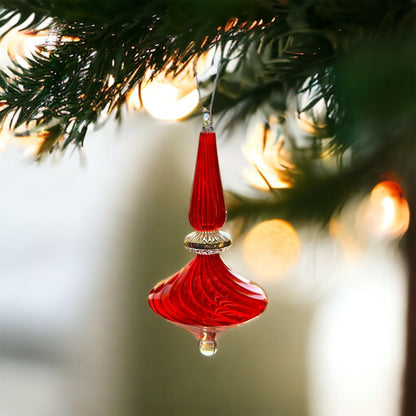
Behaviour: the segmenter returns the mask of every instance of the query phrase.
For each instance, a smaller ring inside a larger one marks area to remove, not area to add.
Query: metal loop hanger
[[[210,105],[207,107],[203,105],[203,101],[202,96],[200,84],[197,73],[196,68],[195,59],[193,65],[194,74],[196,81],[199,98],[200,103],[202,108],[203,122],[203,131],[213,131],[213,125],[212,112],[218,81],[222,66],[224,65],[224,62],[220,61],[217,68],[217,71],[214,82]]]

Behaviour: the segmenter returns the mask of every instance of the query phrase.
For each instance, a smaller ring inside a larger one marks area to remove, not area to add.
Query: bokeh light
[[[48,134],[48,129],[36,131],[36,129],[32,130],[28,129],[22,133],[16,133],[14,136],[14,141],[18,144],[25,149],[25,153],[31,155],[35,156],[39,154],[40,150],[42,147]]]
[[[363,223],[370,233],[377,236],[384,236],[394,238],[402,236],[407,230],[409,225],[410,215],[409,206],[407,201],[402,195],[402,189],[398,183],[394,181],[383,181],[376,185],[368,198],[364,199],[359,208],[357,214],[357,222]]]
[[[286,274],[299,258],[301,247],[300,239],[296,231],[291,224],[282,220],[274,219],[259,223],[249,231],[244,240],[243,245],[243,250],[244,258],[249,267],[260,277],[266,279],[274,279]]]
[[[1,36],[0,45],[0,69],[10,76],[14,77],[13,71],[16,66],[27,68],[31,65],[29,61],[38,56],[47,56],[57,47],[58,43],[77,42],[81,39],[74,36],[61,36],[54,27],[34,30],[20,29],[22,24],[12,28]],[[5,115],[0,125],[0,151],[2,151],[12,142],[16,143],[26,149],[26,153],[37,155],[44,142],[51,124],[39,127],[35,118],[29,122],[23,123],[16,127],[17,122],[20,110],[12,110]],[[8,104],[3,100],[0,104],[0,110],[7,111]],[[47,19],[43,22],[43,26],[47,26],[49,19]],[[38,112],[36,119],[40,118]],[[12,20],[9,25],[13,24]]]
[[[17,29],[13,29],[2,37],[0,44],[1,68],[7,72],[9,66],[13,66],[16,64],[20,65],[26,68],[28,67],[28,58],[31,58],[35,55],[40,53],[48,38],[49,34],[48,30],[36,31],[20,31]]]
[[[190,71],[185,71],[177,77],[163,72],[150,80],[151,73],[148,73],[146,77],[148,80],[142,85],[140,93],[143,106],[154,118],[165,120],[178,120],[183,118],[190,114],[196,107],[199,101],[199,97],[197,92],[195,79]]]
[[[293,170],[294,166],[289,162],[290,156],[284,146],[284,142],[279,130],[278,123],[273,123],[270,119],[267,127],[263,124],[259,123],[254,126],[249,133],[247,141],[242,149],[243,153],[250,165],[243,170],[243,176],[252,186],[258,189],[266,191],[273,189],[287,188],[291,186],[287,173],[288,170]]]
[[[20,29],[22,25],[12,28],[1,36],[0,45],[0,68],[9,74],[13,75],[10,69],[17,65],[27,68],[30,66],[29,60],[36,56],[42,56],[46,57],[57,47],[59,43],[76,42],[80,41],[80,38],[75,36],[61,36],[54,27],[46,28],[50,19],[46,19],[43,23],[44,29],[40,28],[36,30]]]
[[[140,86],[136,85],[127,93],[126,98],[127,109],[132,110],[138,111],[142,109],[143,107],[140,98],[140,94],[139,87]]]

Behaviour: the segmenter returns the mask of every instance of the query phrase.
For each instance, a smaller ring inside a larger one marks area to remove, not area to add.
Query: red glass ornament
[[[197,157],[189,211],[189,221],[192,227],[197,231],[212,231],[217,230],[224,225],[226,218],[226,211],[220,174],[217,152],[215,132],[211,131],[207,132],[200,133]]]
[[[267,298],[263,290],[258,286],[243,278],[229,268],[222,260],[218,254],[210,255],[203,255],[199,254],[182,269],[171,277],[161,282],[150,291],[149,298],[149,305],[156,314],[176,324],[184,327],[202,340],[215,340],[216,333],[243,323],[254,318],[259,315],[267,308]]]
[[[251,319],[262,313],[266,309],[267,299],[262,289],[232,271],[223,261],[218,254],[214,255],[198,255],[176,274],[158,284],[149,294],[149,302],[152,310],[164,318],[179,324],[203,327],[226,327],[238,325]]]
[[[199,144],[189,211],[189,222],[196,231],[186,236],[185,245],[190,251],[198,253],[194,259],[178,272],[169,278],[162,281],[151,290],[148,297],[149,306],[157,314],[175,324],[183,327],[195,335],[199,340],[199,347],[202,354],[208,356],[215,354],[217,347],[216,341],[217,333],[251,320],[262,313],[267,308],[267,298],[263,290],[258,286],[241,277],[230,269],[222,260],[218,253],[230,246],[231,240],[227,234],[218,230],[225,223],[226,212],[220,174],[216,144],[216,136],[212,129],[210,113],[204,112],[204,131],[200,132]]]

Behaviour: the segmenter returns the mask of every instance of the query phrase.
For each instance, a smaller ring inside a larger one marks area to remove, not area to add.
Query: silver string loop
[[[212,92],[210,105],[207,107],[203,105],[203,101],[202,96],[200,84],[197,73],[196,68],[195,59],[193,65],[194,74],[196,81],[199,98],[200,103],[202,108],[203,122],[203,131],[213,131],[213,127],[212,112],[218,81],[222,66],[225,64],[221,60],[218,65],[216,74],[213,86],[213,92]]]

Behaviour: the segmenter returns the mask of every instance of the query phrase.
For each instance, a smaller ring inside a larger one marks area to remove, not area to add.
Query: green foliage
[[[230,17],[238,16],[247,28],[258,14],[269,19],[273,16],[267,2],[263,7],[240,9],[235,1],[230,1],[225,5],[218,2],[204,2],[204,13],[195,13],[195,2],[184,1],[172,2],[158,0],[151,2],[106,2],[102,5],[87,1],[0,2],[4,9],[1,23],[5,24],[13,15],[20,14],[19,23],[25,22],[23,27],[35,29],[50,16],[50,27],[58,36],[58,46],[49,53],[38,54],[29,61],[29,68],[17,65],[13,69],[13,76],[0,72],[0,85],[3,91],[0,96],[8,105],[1,113],[4,118],[10,111],[19,112],[18,124],[35,119],[39,125],[47,125],[54,119],[58,120],[65,138],[65,145],[71,143],[82,144],[88,125],[95,123],[102,112],[112,112],[124,103],[126,95],[133,86],[141,83],[147,70],[151,69],[156,74],[169,65],[169,71],[179,72],[193,59],[213,47],[224,47],[226,42],[236,45],[248,44],[257,34],[258,42],[262,35],[263,26],[253,29],[247,38],[245,29],[238,27],[225,30],[225,26]],[[78,41],[68,42],[68,37],[75,37]],[[114,79],[114,83],[110,86],[109,79]]]
[[[298,113],[307,112],[323,100],[326,107],[325,128],[314,136],[311,161],[293,152],[297,167],[295,187],[266,207],[245,201],[234,212],[246,215],[257,210],[296,213],[296,209],[286,209],[281,205],[309,207],[311,212],[303,214],[327,218],[349,193],[357,190],[358,184],[371,184],[383,172],[391,169],[404,174],[410,159],[408,149],[413,146],[409,140],[413,127],[414,93],[414,6],[412,0],[355,0],[351,2],[336,0],[155,0],[151,1],[127,0],[121,2],[113,0],[0,0],[0,26],[5,27],[12,17],[18,17],[15,27],[34,30],[45,24],[57,37],[55,48],[43,50],[28,60],[28,67],[16,64],[8,71],[0,72],[0,83],[1,119],[12,113],[16,115],[17,126],[31,121],[46,138],[39,155],[70,145],[82,145],[89,126],[96,123],[102,113],[116,111],[118,118],[128,92],[141,82],[149,69],[154,75],[166,69],[177,75],[187,64],[213,47],[227,55],[218,86],[215,111],[225,115],[226,127],[232,127],[248,120],[255,113],[263,112],[266,118],[273,114],[285,119],[289,97],[310,92],[310,100]],[[340,161],[346,149],[350,152],[348,162],[329,175],[313,168],[313,162],[321,155],[314,150],[316,142],[329,138],[328,151]]]
[[[95,123],[102,112],[117,109],[122,105],[129,90],[141,81],[148,68],[157,72],[169,65],[170,71],[179,72],[191,60],[213,47],[223,48],[227,44],[237,52],[237,70],[223,77],[219,89],[218,110],[235,108],[230,124],[243,120],[264,104],[273,101],[271,97],[281,96],[278,107],[283,111],[285,97],[291,88],[298,88],[310,76],[321,77],[334,58],[334,49],[356,34],[343,33],[351,28],[351,20],[360,33],[375,29],[367,26],[369,21],[378,24],[375,19],[363,18],[362,13],[369,11],[366,2],[354,2],[354,12],[335,2],[292,2],[289,8],[284,1],[259,0],[253,1],[176,1],[158,0],[150,2],[126,1],[37,0],[1,0],[0,5],[3,9],[0,25],[6,24],[13,15],[21,16],[17,24],[25,22],[24,27],[34,29],[51,17],[49,26],[60,38],[57,47],[47,56],[38,55],[31,59],[29,68],[15,66],[12,77],[5,73],[0,74],[0,81],[3,91],[0,98],[9,104],[3,112],[3,118],[8,112],[20,110],[19,123],[35,119],[39,125],[48,125],[53,118],[58,120],[67,143],[82,144],[88,125]],[[375,8],[380,15],[405,13],[409,6],[405,1],[401,7],[395,2],[387,2],[383,8]],[[238,18],[238,23],[233,27],[225,27],[231,18]],[[77,42],[63,41],[67,36],[79,38]],[[264,22],[249,30],[252,22]],[[322,89],[325,96],[332,95],[332,91]],[[110,76],[116,81],[109,87]]]
[[[241,216],[247,220],[254,216],[276,217],[277,216],[295,220],[317,220],[326,223],[343,204],[349,196],[361,191],[370,191],[386,174],[395,177],[402,186],[406,196],[413,186],[416,145],[414,134],[416,130],[416,107],[415,46],[416,32],[412,29],[403,31],[394,38],[380,40],[368,40],[361,42],[359,47],[338,59],[335,69],[333,88],[338,96],[342,98],[342,123],[337,124],[336,133],[332,140],[336,145],[328,157],[339,157],[348,148],[348,159],[334,172],[327,172],[322,168],[316,167],[316,160],[309,158],[297,160],[294,179],[295,187],[274,192],[269,198],[256,200],[236,199],[230,213],[232,218]]]

